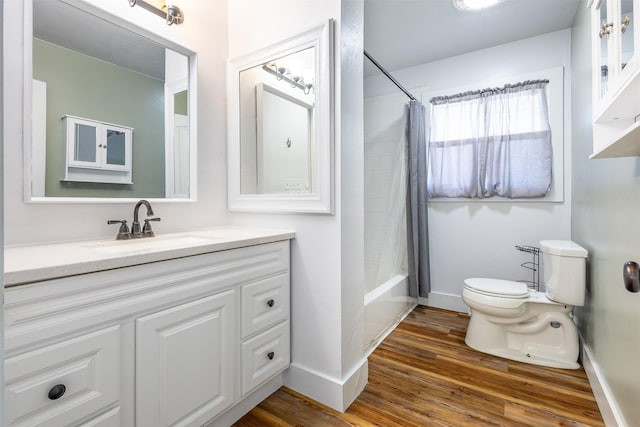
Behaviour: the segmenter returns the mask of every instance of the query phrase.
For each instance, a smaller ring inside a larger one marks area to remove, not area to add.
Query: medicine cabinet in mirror
[[[32,60],[25,61],[25,200],[30,201],[76,202],[81,201],[157,199],[195,200],[196,167],[196,93],[195,89],[196,55],[191,51],[83,2],[62,0],[25,0],[25,55]]]
[[[228,162],[228,205],[230,210],[245,211],[332,213],[333,159],[333,124],[332,120],[333,72],[333,20],[323,25],[251,54],[230,61],[228,78],[229,84],[228,112],[229,118]]]
[[[131,177],[132,166],[131,157],[131,145],[133,129],[66,115],[63,119],[63,143],[65,147],[64,164],[64,181],[70,181],[127,184],[132,184]]]

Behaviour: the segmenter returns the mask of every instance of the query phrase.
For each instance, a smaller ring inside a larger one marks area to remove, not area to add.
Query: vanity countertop
[[[4,250],[4,286],[12,286],[63,277],[142,264],[207,253],[291,239],[295,236],[294,231],[226,226],[176,233],[157,235],[156,237],[130,240],[103,240],[81,241],[39,245],[7,246]]]

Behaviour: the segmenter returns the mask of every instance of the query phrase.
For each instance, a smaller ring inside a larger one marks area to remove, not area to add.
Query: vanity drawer
[[[265,330],[289,318],[290,307],[289,304],[289,275],[287,274],[270,278],[242,286],[241,290],[242,324],[242,339],[246,338],[254,334]]]
[[[5,359],[5,421],[7,426],[40,426],[67,425],[119,401],[120,389],[120,326],[113,326]]]
[[[289,320],[265,332],[242,343],[242,392],[243,396],[250,392],[259,385],[287,367],[290,361],[290,329]]]

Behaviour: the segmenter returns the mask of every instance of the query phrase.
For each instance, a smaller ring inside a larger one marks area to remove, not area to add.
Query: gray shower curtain
[[[427,202],[427,161],[425,123],[425,107],[418,101],[412,100],[405,106],[405,144],[407,156],[407,195],[406,199],[408,260],[409,276],[409,296],[414,297],[420,297],[427,298],[430,290]]]

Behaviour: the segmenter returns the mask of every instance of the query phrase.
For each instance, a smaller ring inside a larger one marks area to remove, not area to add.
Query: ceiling
[[[165,49],[153,41],[61,1],[43,0],[34,0],[33,5],[33,29],[34,37],[102,60],[164,81],[165,65]]]
[[[453,6],[453,0],[365,0],[364,21],[364,47],[388,71],[401,69],[445,58],[571,27],[579,4],[581,0],[506,0],[496,6],[478,12],[460,11]],[[377,70],[369,61],[365,61],[365,77],[377,74]]]
[[[455,8],[452,0],[365,0],[364,23],[364,47],[387,70],[397,70],[538,35],[571,27],[580,0],[506,0],[494,7],[478,12],[464,12]],[[51,42],[160,79],[164,77],[164,49],[151,41],[85,13],[62,2],[47,0],[35,0],[34,5],[34,32],[37,37]],[[365,77],[380,73],[369,61],[365,61]]]

